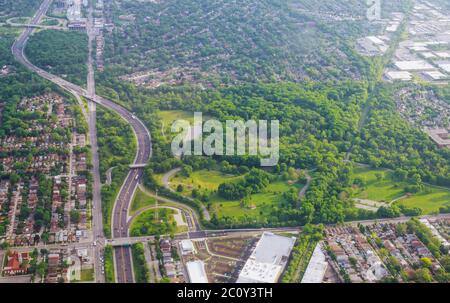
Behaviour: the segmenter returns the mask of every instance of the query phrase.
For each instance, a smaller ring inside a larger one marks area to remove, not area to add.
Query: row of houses
[[[425,244],[421,242],[419,238],[414,233],[399,233],[397,229],[397,224],[382,224],[380,223],[369,226],[367,233],[374,233],[381,239],[383,246],[388,252],[390,256],[395,258],[401,266],[402,270],[406,272],[408,276],[412,278],[414,276],[415,268],[421,267],[421,259],[424,258],[431,260],[432,264],[431,270],[436,271],[441,267],[438,261],[434,257]]]
[[[167,277],[174,281],[184,281],[184,276],[181,262],[178,260],[174,260],[173,255],[173,251],[177,249],[170,240],[166,239],[161,239],[159,244],[162,254],[162,258],[161,262],[164,267]]]
[[[375,282],[379,281],[388,275],[388,273],[385,266],[376,253],[374,249],[369,243],[366,238],[357,228],[350,226],[345,226],[341,227],[334,227],[326,230],[326,242],[330,251],[333,255],[333,260],[337,265],[337,267],[346,273],[351,282],[357,283],[366,282]]]

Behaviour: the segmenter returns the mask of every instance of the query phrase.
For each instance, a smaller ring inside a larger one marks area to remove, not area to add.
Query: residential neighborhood
[[[26,128],[19,128],[1,138],[0,159],[2,174],[17,174],[13,184],[11,179],[0,181],[0,220],[2,229],[0,235],[10,246],[22,246],[31,245],[42,242],[49,243],[60,243],[75,242],[88,237],[89,224],[88,203],[90,196],[88,166],[88,152],[86,148],[86,134],[77,132],[79,128],[73,112],[73,106],[68,103],[60,96],[53,93],[21,100],[17,107],[18,114],[28,112],[30,116],[27,120]]]

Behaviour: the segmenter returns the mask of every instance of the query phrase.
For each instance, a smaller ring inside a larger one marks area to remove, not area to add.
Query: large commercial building
[[[295,238],[291,238],[277,235],[265,231],[254,250],[244,266],[238,278],[237,283],[276,283],[279,279],[285,267],[295,242]]]
[[[301,283],[320,283],[323,281],[326,271],[328,267],[328,263],[324,254],[319,244],[317,244],[314,251],[307,268],[302,279]]]
[[[208,283],[208,280],[203,261],[198,260],[186,263],[186,268],[187,270],[190,283]]]

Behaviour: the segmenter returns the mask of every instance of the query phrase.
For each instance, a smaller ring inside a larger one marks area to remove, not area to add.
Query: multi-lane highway
[[[134,162],[135,165],[145,165],[151,157],[152,147],[151,137],[146,125],[126,109],[110,100],[96,95],[92,89],[87,90],[39,68],[31,63],[24,54],[24,50],[27,42],[34,29],[33,27],[27,27],[16,40],[12,47],[12,52],[17,61],[44,78],[52,82],[75,95],[82,96],[115,112],[130,124],[136,137],[137,145],[137,153]],[[127,225],[128,209],[134,193],[143,174],[143,167],[131,169],[119,193],[114,207],[112,225],[113,233],[112,237],[124,237],[128,236]],[[115,249],[116,270],[118,282],[133,282],[131,253],[129,247],[120,247]],[[44,0],[40,7],[29,23],[31,25],[35,25],[39,24],[51,4],[52,0]],[[101,212],[98,206],[94,211]]]
[[[96,119],[96,103],[92,101],[88,101],[88,118],[89,134],[92,157],[93,190],[92,195],[92,230],[95,243],[94,248],[94,257],[95,279],[96,283],[105,283],[104,266],[104,262],[102,257],[104,254],[105,238],[103,230],[103,223],[101,199],[101,184],[97,138]],[[89,1],[87,29],[88,35],[88,50],[89,54],[88,59],[87,91],[90,96],[95,96],[95,81],[93,63],[93,41],[95,38],[95,34],[93,12],[93,0]]]

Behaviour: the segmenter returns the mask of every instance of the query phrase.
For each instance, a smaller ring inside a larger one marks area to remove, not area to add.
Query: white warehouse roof
[[[322,282],[327,269],[328,265],[326,258],[319,244],[317,244],[314,251],[307,268],[302,279],[301,283],[320,283]]]
[[[186,263],[186,267],[188,274],[190,282],[191,283],[208,283],[208,281],[203,261],[196,260],[198,261],[193,261]]]
[[[256,247],[244,266],[236,283],[276,283],[278,280],[288,260],[290,254],[295,242],[295,238],[292,238],[280,236],[268,232],[264,232]]]

